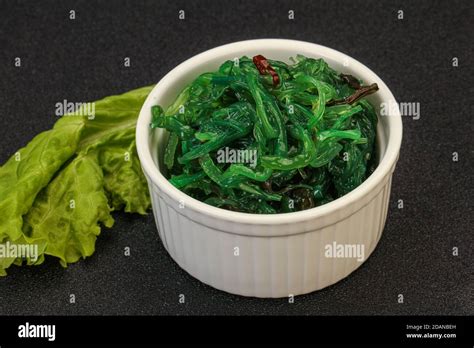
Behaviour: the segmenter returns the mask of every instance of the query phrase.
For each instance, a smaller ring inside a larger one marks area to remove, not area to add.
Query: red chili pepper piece
[[[269,74],[272,76],[273,84],[276,87],[279,83],[280,82],[279,77],[275,70],[271,66],[263,55],[257,55],[253,57],[253,62],[259,71],[260,75]]]

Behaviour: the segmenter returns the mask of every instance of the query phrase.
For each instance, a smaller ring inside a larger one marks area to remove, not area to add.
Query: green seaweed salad
[[[354,76],[336,73],[323,59],[309,58],[299,55],[288,64],[258,55],[252,58],[244,57],[224,62],[217,71],[202,74],[186,87],[165,111],[158,105],[152,107],[152,128],[163,128],[169,131],[168,143],[164,151],[165,174],[173,185],[192,197],[214,206],[247,213],[269,214],[299,211],[322,205],[346,194],[358,186],[372,173],[376,166],[375,149],[377,118],[374,108],[364,97],[378,90],[377,84],[365,85]]]

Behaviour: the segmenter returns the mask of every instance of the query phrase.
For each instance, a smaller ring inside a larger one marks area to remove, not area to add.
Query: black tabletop
[[[372,256],[349,277],[326,289],[296,298],[294,304],[285,299],[257,299],[231,295],[206,286],[179,268],[161,245],[151,212],[147,217],[114,212],[116,223],[112,229],[103,229],[94,256],[63,269],[54,258],[37,267],[10,267],[8,276],[0,279],[0,314],[323,314],[473,314],[473,170],[473,8],[473,1],[420,1],[409,3],[398,1],[167,1],[14,1],[0,0],[0,164],[38,133],[51,127],[57,118],[54,114],[56,103],[64,100],[91,101],[156,82],[180,62],[200,52],[227,43],[252,38],[288,38],[314,42],[342,51],[367,65],[383,79],[399,101],[420,103],[420,118],[403,116],[404,135],[400,158],[394,176],[387,223],[380,242]],[[185,20],[178,20],[179,10],[185,10]],[[21,68],[15,67],[15,57],[21,57]],[[130,67],[124,67],[124,57],[130,57]],[[185,294],[185,304],[179,304],[179,294]],[[130,247],[131,256],[124,256],[124,247]],[[290,10],[294,10],[294,21],[287,18]],[[71,293],[75,295],[75,304],[69,303]],[[403,294],[404,302],[398,303],[398,294]],[[453,57],[458,57],[458,66],[453,66]],[[458,255],[453,255],[453,248],[458,248]],[[72,9],[76,19],[70,19]],[[453,162],[453,152],[459,159]]]

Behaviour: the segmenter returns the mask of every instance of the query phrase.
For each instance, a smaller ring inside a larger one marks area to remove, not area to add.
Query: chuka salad
[[[288,64],[258,55],[251,59],[247,57],[224,62],[217,71],[202,74],[186,87],[166,110],[158,105],[152,107],[152,128],[163,128],[170,132],[163,160],[167,177],[173,185],[192,197],[214,206],[241,212],[265,214],[283,213],[303,210],[322,205],[346,194],[358,186],[372,173],[376,166],[375,149],[377,118],[374,108],[364,97],[379,90],[377,84],[365,85],[354,76],[336,73],[324,60],[298,56]]]

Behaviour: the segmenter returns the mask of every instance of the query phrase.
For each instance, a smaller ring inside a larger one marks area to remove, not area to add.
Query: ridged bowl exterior
[[[331,285],[346,277],[363,263],[354,258],[335,258],[325,257],[325,246],[333,243],[344,244],[364,245],[365,259],[373,252],[380,238],[386,221],[391,185],[391,174],[377,189],[376,194],[354,213],[335,223],[325,227],[300,233],[291,225],[273,226],[273,229],[280,229],[289,234],[285,236],[262,237],[237,234],[226,232],[229,222],[224,220],[217,222],[221,225],[221,229],[212,228],[201,222],[197,222],[185,214],[187,210],[168,197],[154,184],[150,183],[154,215],[161,241],[173,259],[185,270],[194,277],[209,285],[233,294],[258,297],[283,297],[308,293]],[[244,225],[241,229],[261,229],[260,225]],[[308,221],[308,226],[314,222]]]

